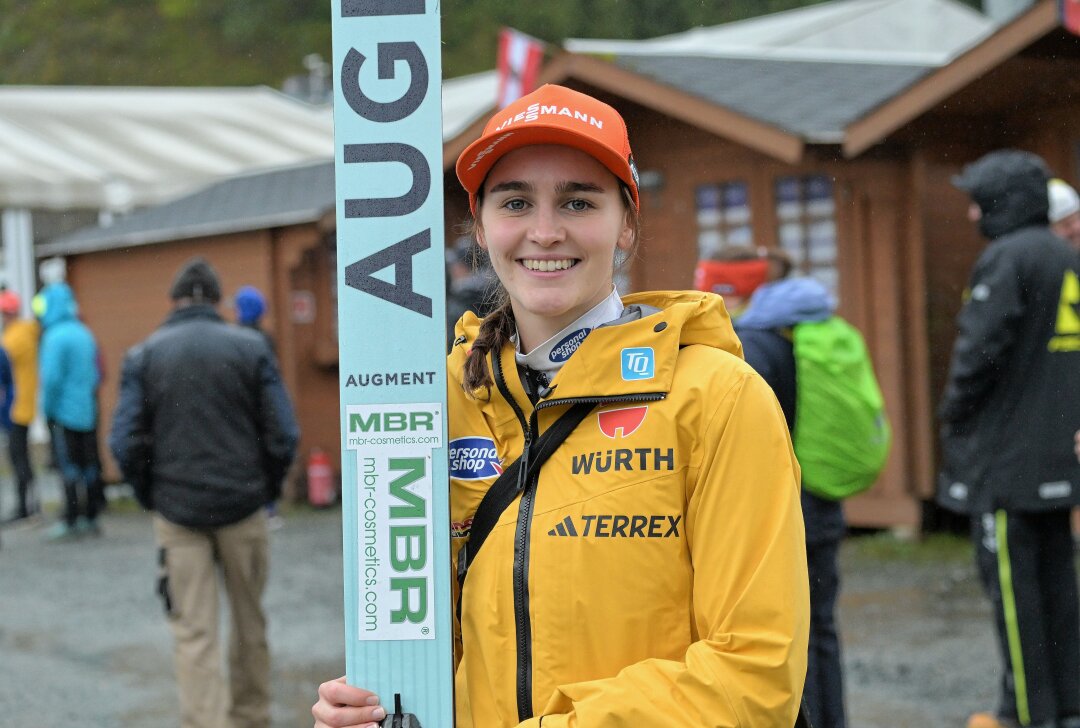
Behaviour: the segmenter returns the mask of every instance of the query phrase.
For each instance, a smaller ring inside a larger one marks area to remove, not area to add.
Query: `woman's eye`
[[[526,204],[524,200],[518,199],[511,199],[504,203],[503,207],[509,211],[521,211],[525,209]]]
[[[568,202],[567,205],[570,209],[576,212],[582,212],[587,210],[591,207],[590,203],[582,199],[575,199]]]

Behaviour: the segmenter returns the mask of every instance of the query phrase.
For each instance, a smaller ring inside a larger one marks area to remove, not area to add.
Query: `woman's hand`
[[[335,680],[322,683],[318,689],[319,699],[311,711],[315,721],[314,728],[378,728],[379,723],[386,715],[385,709],[379,705],[379,697],[365,689],[347,685],[344,676]]]

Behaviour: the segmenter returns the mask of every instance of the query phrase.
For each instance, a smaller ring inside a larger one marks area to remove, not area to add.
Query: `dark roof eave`
[[[1042,0],[946,65],[931,72],[891,99],[861,118],[851,123],[845,130],[842,146],[844,157],[854,158],[883,141],[891,134],[917,118],[1053,29],[1060,25],[1055,0]]]
[[[328,207],[243,219],[211,222],[152,230],[139,230],[112,236],[88,236],[85,240],[76,235],[69,239],[61,239],[36,246],[35,257],[44,258],[56,256],[75,255],[176,241],[233,234],[319,222],[334,208]]]
[[[563,51],[546,65],[537,83],[564,83],[570,78],[592,85],[656,111],[788,163],[796,163],[802,158],[805,142],[799,134],[695,96],[600,58]],[[485,122],[480,118],[457,135],[444,141],[444,168],[450,170],[458,154],[481,133]]]

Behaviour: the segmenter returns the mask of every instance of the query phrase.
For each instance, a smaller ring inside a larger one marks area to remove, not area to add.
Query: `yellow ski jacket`
[[[40,337],[40,326],[35,320],[21,319],[10,323],[4,328],[0,343],[8,355],[11,362],[14,385],[14,400],[12,405],[11,416],[13,423],[28,427],[36,414],[36,399],[38,387],[38,345]]]
[[[632,319],[594,329],[564,365],[534,409],[518,376],[512,345],[492,358],[496,386],[470,399],[456,382],[479,324],[470,313],[458,324],[458,342],[449,358],[452,555],[456,558],[481,498],[503,468],[520,456],[527,437],[537,437],[577,398],[595,399],[599,404],[542,467],[538,478],[506,509],[474,561],[465,582],[457,647],[456,710],[458,728],[521,726],[600,728],[655,726],[791,727],[795,721],[806,669],[809,602],[803,527],[799,503],[799,470],[782,413],[768,385],[741,359],[741,347],[718,295],[695,292],[656,292],[623,298]]]

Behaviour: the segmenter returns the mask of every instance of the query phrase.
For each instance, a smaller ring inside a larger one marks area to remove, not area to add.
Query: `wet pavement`
[[[842,551],[842,590],[838,615],[843,643],[849,718],[851,728],[926,727],[964,726],[970,713],[995,707],[999,676],[997,649],[992,630],[990,611],[975,574],[971,549],[963,538],[935,536],[920,544],[900,542],[887,535],[849,538]]]
[[[0,550],[0,726],[169,727],[179,724],[172,674],[170,639],[154,589],[156,571],[150,519],[128,502],[116,502],[103,517],[104,536],[71,543],[45,543],[44,527],[2,530]],[[844,644],[850,727],[855,728],[915,728],[962,726],[969,712],[993,706],[998,664],[987,605],[977,585],[967,544],[957,538],[935,537],[918,544],[878,535],[848,539],[842,551],[843,590],[839,617]],[[272,652],[273,728],[312,725],[309,710],[319,682],[344,672],[340,510],[287,509],[282,528],[271,533],[271,572],[265,599]],[[0,503],[10,508],[10,492],[4,491]]]

